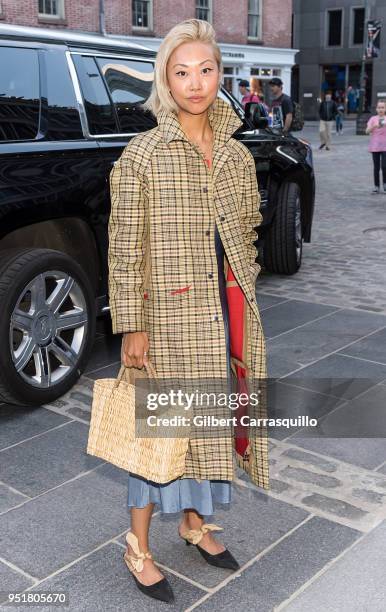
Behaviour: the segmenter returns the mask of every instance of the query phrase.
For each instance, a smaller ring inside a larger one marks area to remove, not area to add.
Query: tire
[[[297,272],[301,266],[303,243],[301,217],[301,207],[300,188],[296,183],[286,182],[281,185],[277,195],[277,202],[275,218],[265,239],[263,254],[265,268],[271,272],[280,274],[291,275]]]
[[[11,404],[37,406],[54,401],[72,388],[84,370],[91,352],[95,335],[96,315],[94,290],[82,268],[67,255],[53,249],[11,249],[0,252],[0,400]]]

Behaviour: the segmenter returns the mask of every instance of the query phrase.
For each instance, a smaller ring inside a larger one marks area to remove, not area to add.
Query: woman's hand
[[[141,332],[130,332],[124,333],[122,342],[121,359],[122,363],[127,367],[131,367],[133,366],[140,369],[147,364],[148,360],[147,354],[149,350],[149,341],[147,332],[139,331]]]

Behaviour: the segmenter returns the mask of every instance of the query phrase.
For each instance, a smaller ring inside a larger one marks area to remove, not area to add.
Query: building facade
[[[157,50],[163,38],[171,27],[182,20],[195,17],[210,21],[215,28],[224,63],[224,85],[239,99],[238,79],[249,79],[256,76],[261,82],[261,87],[268,101],[270,94],[267,84],[272,75],[282,78],[286,93],[291,92],[291,72],[296,51],[291,48],[292,0],[195,0],[17,0],[0,0],[0,20],[18,25],[39,26],[103,33],[107,36],[127,37],[132,41]]]
[[[367,37],[366,26],[367,20],[383,20],[383,29],[378,40],[379,46],[379,56],[365,61],[365,109],[370,112],[375,106],[378,98],[386,96],[386,0],[294,0],[293,43],[300,50],[296,56],[296,66],[294,73],[298,98],[302,104],[306,119],[316,119],[318,115],[318,101],[328,89],[336,100],[345,99],[346,112],[356,114],[359,110],[359,94],[361,86],[361,64]]]

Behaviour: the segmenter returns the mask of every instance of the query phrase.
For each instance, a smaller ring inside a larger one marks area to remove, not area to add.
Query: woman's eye
[[[204,73],[207,74],[212,71],[213,71],[213,69],[208,67],[203,69]],[[177,76],[181,75],[185,75],[187,74],[186,71],[180,71],[176,73]],[[205,72],[206,71],[208,72]]]

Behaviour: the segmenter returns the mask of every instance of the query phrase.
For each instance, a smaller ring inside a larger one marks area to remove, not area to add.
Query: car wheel
[[[303,244],[301,214],[301,199],[299,186],[295,183],[285,181],[278,191],[277,199],[276,214],[265,240],[264,247],[264,265],[267,270],[276,273],[290,275],[296,273],[301,265]]]
[[[89,358],[95,334],[95,298],[93,288],[81,267],[68,255],[49,249],[17,249],[0,252],[0,348],[0,399],[5,402],[22,405],[40,405],[51,402],[66,393],[75,383],[84,370]]]

